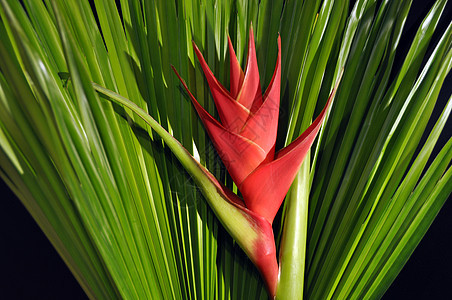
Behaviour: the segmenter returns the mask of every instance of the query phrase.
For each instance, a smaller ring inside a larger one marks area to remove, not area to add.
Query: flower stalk
[[[278,287],[276,295],[276,299],[300,299],[300,295],[303,295],[306,251],[307,231],[309,188],[310,162],[307,158],[303,163],[298,173],[286,198],[287,203],[279,256],[279,261],[280,273]]]

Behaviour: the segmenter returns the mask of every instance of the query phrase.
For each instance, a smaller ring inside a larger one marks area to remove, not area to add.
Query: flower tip
[[[179,74],[174,66],[174,65],[171,64],[171,67],[174,72],[181,82],[185,82],[184,81]]]
[[[236,55],[233,47],[232,41],[229,35],[229,34],[227,35],[228,41],[228,45],[229,51],[231,58],[232,58],[236,59]]]
[[[177,71],[175,67],[172,64],[171,67],[178,78],[188,93],[190,97],[193,97],[189,90],[187,85],[184,80]]]
[[[254,32],[253,28],[252,23],[251,23],[249,31],[249,45],[251,45],[252,44],[254,48],[255,41],[254,40]]]
[[[200,53],[200,51],[194,40],[192,38],[192,45],[195,51]]]
[[[193,48],[197,56],[199,61],[200,61],[201,65],[206,64],[203,67],[204,72],[206,72],[205,67],[207,67],[208,68],[203,56],[201,52],[196,44],[194,40],[192,40],[192,42]],[[212,75],[213,77],[213,74]]]

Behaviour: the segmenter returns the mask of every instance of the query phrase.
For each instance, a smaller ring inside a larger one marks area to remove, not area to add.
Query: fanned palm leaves
[[[452,189],[452,143],[450,138],[430,165],[426,165],[452,108],[450,99],[425,142],[421,140],[443,82],[452,65],[452,27],[448,27],[427,51],[447,1],[437,0],[423,20],[402,65],[393,65],[412,1],[356,1],[351,8],[348,1],[183,1],[94,0],[92,7],[88,1],[35,0],[0,0],[0,175],[25,205],[69,267],[89,297],[100,299],[266,299],[267,294],[257,271],[219,222],[192,180],[159,136],[129,109],[111,102],[92,88],[94,82],[129,99],[155,119],[222,182],[237,191],[218,158],[202,126],[170,67],[174,65],[202,106],[215,116],[214,106],[191,44],[194,39],[217,78],[227,86],[229,68],[227,34],[231,36],[239,61],[243,67],[250,24],[254,24],[261,84],[266,87],[271,79],[277,55],[276,39],[279,31],[282,41],[281,106],[278,149],[288,144],[306,129],[325,104],[328,94],[344,67],[344,74],[326,124],[291,188],[274,228],[280,250],[281,275],[278,296],[285,300],[304,294],[307,299],[376,299],[384,293],[428,228]]]

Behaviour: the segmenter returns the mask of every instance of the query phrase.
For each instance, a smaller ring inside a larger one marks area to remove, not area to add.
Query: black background
[[[2,201],[2,207],[0,211],[0,298],[7,299],[87,299],[83,291],[58,255],[39,228],[20,202],[4,183],[0,180],[0,197]],[[452,203],[450,197],[407,264],[382,299],[452,299]],[[415,0],[405,28],[405,32],[401,41],[401,49],[396,63],[400,64],[423,17],[434,1]],[[442,108],[452,93],[452,74],[448,74],[438,101],[438,109],[434,110],[435,121],[441,112]],[[440,35],[452,20],[452,3],[448,3],[438,28],[437,33],[431,42],[436,42]],[[452,121],[448,120],[439,144],[444,144],[450,137],[452,133]]]

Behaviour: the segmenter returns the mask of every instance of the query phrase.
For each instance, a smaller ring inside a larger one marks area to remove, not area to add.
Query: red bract
[[[275,154],[275,146],[278,123],[281,79],[281,40],[278,36],[278,56],[274,73],[271,81],[264,95],[262,95],[254,43],[253,31],[251,29],[248,47],[248,55],[245,74],[241,69],[234,52],[230,39],[228,39],[230,58],[230,92],[214,77],[197,46],[193,43],[194,49],[205,75],[220,117],[221,123],[212,117],[196,100],[181,77],[176,73],[187,91],[220,157],[243,196],[244,203],[248,209],[263,217],[271,224],[297,172],[316,136],[324,118],[332,96],[322,112],[307,130],[291,144]]]
[[[221,123],[214,118],[199,104],[175,69],[173,68],[186,90],[208,133],[220,157],[243,196],[243,201],[236,195],[216,181],[211,174],[207,174],[232,204],[244,212],[258,236],[251,249],[244,249],[264,278],[270,295],[275,296],[278,277],[278,268],[274,238],[271,224],[284,198],[319,130],[337,86],[331,94],[324,109],[304,133],[288,146],[275,153],[275,146],[278,122],[280,99],[281,73],[281,40],[278,36],[278,54],[275,70],[271,81],[263,96],[261,91],[253,33],[251,28],[248,49],[248,55],[245,73],[240,67],[229,38],[230,68],[230,87],[229,91],[214,77],[197,46],[193,43],[194,49],[205,75],[220,117]]]

